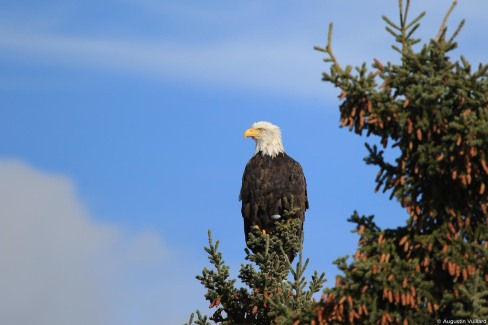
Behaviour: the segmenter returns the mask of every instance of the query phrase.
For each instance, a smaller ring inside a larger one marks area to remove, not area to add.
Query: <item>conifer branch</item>
[[[407,0],[407,3],[405,8],[405,12],[406,13],[402,14],[403,10],[403,1],[399,0],[400,14],[401,33],[402,51],[404,51],[408,46],[407,38],[406,33],[407,28],[406,25],[407,25],[408,13],[410,5],[410,0]]]
[[[332,48],[333,27],[333,23],[330,23],[329,25],[327,43],[325,48],[320,48],[322,47],[315,46],[314,49],[321,52],[324,52],[328,54],[328,58],[324,59],[325,62],[332,62],[333,64],[333,68],[340,74],[344,73],[334,54]]]
[[[450,15],[456,6],[457,4],[457,0],[451,4],[451,5],[442,22],[438,32],[435,38],[435,42],[438,43],[444,39],[447,29],[446,25]]]
[[[202,316],[201,312],[198,310],[196,311],[197,315],[197,319],[195,321],[194,318],[194,313],[192,313],[190,317],[189,322],[184,324],[185,325],[194,325],[192,324],[199,325],[213,325],[209,322],[208,321],[208,317],[206,316]]]
[[[460,23],[457,28],[453,34],[450,38],[448,42],[448,43],[452,43],[459,33],[463,27],[465,23],[465,19],[462,19]]]
[[[328,36],[328,40],[326,48],[326,50],[330,57],[337,71],[340,73],[343,71],[334,54],[332,48],[333,27],[333,22],[329,24]]]

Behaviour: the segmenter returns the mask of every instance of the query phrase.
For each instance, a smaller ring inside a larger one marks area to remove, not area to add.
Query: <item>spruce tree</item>
[[[282,218],[275,222],[273,234],[263,234],[258,228],[253,228],[250,233],[248,243],[252,250],[245,249],[247,263],[241,265],[238,277],[242,285],[236,286],[237,279],[231,277],[229,267],[225,263],[218,249],[219,241],[214,243],[209,230],[209,245],[205,249],[213,269],[204,268],[201,275],[196,277],[207,290],[205,297],[210,303],[209,308],[214,311],[211,317],[204,316],[198,310],[196,319],[193,313],[187,325],[195,324],[199,325],[220,324],[292,324],[295,318],[302,314],[302,319],[309,320],[313,317],[313,294],[320,291],[325,281],[325,274],[314,273],[310,281],[305,281],[304,272],[308,263],[308,259],[303,263],[301,250],[303,239],[296,234],[303,233],[297,230],[302,228],[301,220],[293,217],[293,210],[283,214]],[[298,252],[298,261],[294,266],[290,263],[288,255],[290,251]]]
[[[320,302],[314,306],[316,323],[381,324],[431,324],[437,320],[488,319],[488,109],[488,65],[480,65],[475,69],[462,55],[459,61],[452,61],[448,54],[457,47],[455,39],[464,22],[448,37],[446,22],[456,2],[451,6],[436,36],[418,50],[413,47],[421,41],[413,36],[424,13],[409,20],[409,0],[405,5],[399,0],[400,20],[398,24],[385,17],[386,29],[397,41],[393,48],[400,56],[400,64],[374,62],[370,72],[365,64],[353,70],[351,66],[341,67],[332,50],[332,23],[329,29],[328,43],[325,48],[316,48],[326,54],[325,61],[330,64],[330,72],[323,74],[323,80],[341,89],[340,100],[341,125],[360,135],[377,136],[382,148],[366,143],[369,154],[365,159],[366,163],[378,167],[376,191],[388,192],[391,199],[395,197],[408,214],[406,224],[395,229],[382,229],[374,223],[373,216],[367,217],[355,213],[349,220],[356,224],[355,231],[359,236],[358,248],[349,264],[346,256],[335,261],[342,273],[337,277],[335,287],[326,290]],[[387,161],[384,151],[400,152],[395,161]]]

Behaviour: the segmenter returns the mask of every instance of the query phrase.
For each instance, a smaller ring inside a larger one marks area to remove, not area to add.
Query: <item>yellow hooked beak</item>
[[[244,134],[244,138],[251,137],[255,137],[260,136],[261,132],[258,130],[251,128],[250,128],[246,130]]]

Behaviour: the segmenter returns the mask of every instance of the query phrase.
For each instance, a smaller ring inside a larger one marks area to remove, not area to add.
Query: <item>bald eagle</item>
[[[285,153],[279,127],[268,122],[261,121],[253,124],[244,134],[244,138],[251,137],[256,141],[256,152],[247,164],[242,179],[242,185],[239,198],[242,202],[241,210],[244,221],[244,228],[246,243],[248,243],[249,233],[253,227],[257,226],[265,233],[272,233],[275,221],[280,219],[285,211],[289,211],[293,208],[297,211],[293,217],[301,219],[300,236],[303,229],[303,222],[305,218],[305,211],[309,206],[307,195],[306,180],[301,165]],[[291,261],[295,254],[293,253],[290,257]]]

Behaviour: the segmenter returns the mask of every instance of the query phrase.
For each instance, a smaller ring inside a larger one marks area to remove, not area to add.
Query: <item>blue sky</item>
[[[243,139],[243,131],[255,121],[267,120],[281,126],[286,151],[303,165],[307,178],[310,204],[305,227],[305,256],[310,257],[309,274],[315,269],[325,271],[331,285],[337,271],[331,262],[338,257],[354,253],[357,240],[346,220],[356,209],[361,214],[375,214],[380,225],[388,228],[403,223],[407,213],[385,195],[373,194],[376,170],[363,164],[364,140],[339,127],[337,90],[321,81],[321,72],[328,68],[312,46],[325,44],[328,22],[335,22],[334,47],[341,64],[398,60],[390,48],[391,38],[385,31],[381,16],[398,17],[396,1],[304,1],[245,1],[185,1],[128,0],[110,1],[46,1],[3,2],[0,17],[0,258],[2,266],[0,273],[0,324],[182,324],[196,307],[207,311],[200,284],[194,278],[208,262],[202,250],[211,228],[235,277],[244,258],[244,238],[238,196],[243,168],[254,151],[254,142]],[[460,3],[451,17],[451,31],[463,17],[468,20],[458,39],[461,50],[453,53],[456,58],[461,53],[474,64],[486,61],[487,1],[475,0]],[[418,34],[425,40],[434,35],[449,4],[440,0],[414,3],[411,13],[428,12]]]

